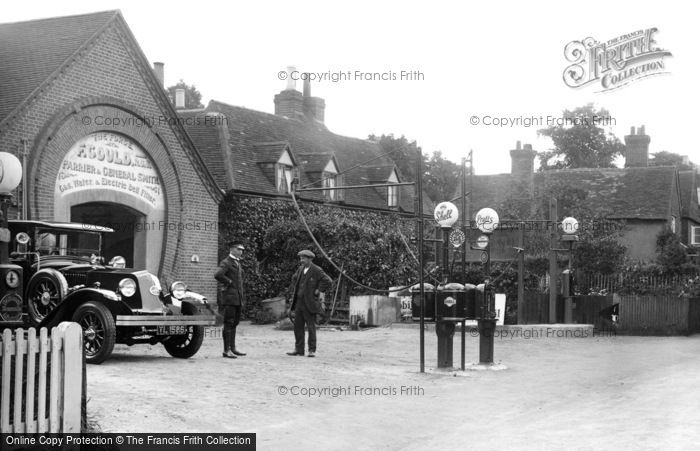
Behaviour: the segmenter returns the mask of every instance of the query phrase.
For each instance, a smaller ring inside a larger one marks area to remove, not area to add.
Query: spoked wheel
[[[68,286],[66,279],[60,272],[54,269],[48,268],[39,271],[33,276],[29,282],[27,289],[28,307],[29,315],[33,323],[37,325],[53,310],[60,304],[67,294]]]
[[[176,358],[189,358],[196,354],[200,348],[202,344],[204,336],[204,326],[187,326],[187,331],[186,335],[170,336],[163,344],[166,350],[170,355]]]
[[[83,330],[83,336],[86,359],[88,363],[98,364],[109,358],[113,350],[116,338],[116,328],[113,316],[109,309],[100,303],[93,302],[89,302],[80,306],[73,315],[72,320],[80,325]]]

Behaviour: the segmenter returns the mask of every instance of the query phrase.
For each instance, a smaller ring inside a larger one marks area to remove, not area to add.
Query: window
[[[398,205],[398,186],[391,186],[387,187],[387,198],[388,206],[392,208],[397,207]]]
[[[321,173],[322,185],[323,188],[333,188],[343,186],[343,179],[342,174],[340,174],[334,157],[331,157],[324,168]],[[343,201],[343,194],[344,190],[329,189],[324,191],[323,192],[324,196],[327,201]]]
[[[284,194],[289,194],[291,191],[291,185],[293,178],[293,167],[288,165],[282,164],[277,164],[276,171],[276,184],[278,192]]]
[[[691,226],[691,240],[690,244],[693,245],[700,245],[700,226]]]
[[[322,172],[322,177],[323,183],[322,181],[323,188],[334,188],[338,186],[337,175],[331,174],[332,173]],[[333,189],[329,189],[323,192],[326,199],[330,201],[334,201],[338,200],[337,197],[338,190]]]
[[[399,203],[399,186],[387,186],[387,204],[389,208],[394,208],[398,207]],[[394,169],[386,182],[390,184],[399,182],[398,175]]]

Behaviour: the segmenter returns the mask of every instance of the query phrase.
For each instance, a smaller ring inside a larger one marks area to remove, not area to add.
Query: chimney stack
[[[175,105],[176,109],[184,109],[185,107],[185,89],[183,88],[177,88],[176,91],[176,100]]]
[[[325,103],[324,99],[317,97],[311,97],[311,87],[308,78],[304,80],[303,95],[303,102],[304,114],[311,119],[316,120],[322,123],[324,122],[325,110]]]
[[[513,181],[513,188],[515,193],[520,193],[530,197],[534,196],[534,159],[537,153],[532,148],[532,144],[525,144],[521,149],[521,141],[516,141],[516,148],[510,151],[512,165],[511,168],[511,174]]]
[[[635,127],[631,127],[630,134],[624,137],[626,150],[625,148],[625,167],[647,167],[648,165],[649,149],[650,137],[645,134],[645,128],[643,124],[635,134]]]
[[[153,62],[154,70],[156,76],[159,81],[162,88],[165,88],[164,81],[164,63],[160,62]]]
[[[302,94],[296,90],[296,81],[293,77],[298,75],[294,66],[288,66],[286,73],[286,89],[282,91],[274,97],[275,109],[275,115],[284,116],[291,118],[296,118],[299,116],[304,114],[304,103]]]

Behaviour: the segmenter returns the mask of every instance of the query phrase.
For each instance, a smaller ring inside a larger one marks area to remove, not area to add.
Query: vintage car
[[[86,224],[10,220],[9,225],[11,240],[9,244],[11,262],[19,270],[7,272],[6,285],[12,277],[23,299],[21,309],[9,302],[0,313],[0,328],[20,324],[42,327],[51,327],[66,319],[80,324],[84,331],[84,343],[87,362],[100,363],[109,358],[115,344],[162,343],[169,354],[178,358],[188,358],[196,354],[202,344],[205,326],[215,324],[215,315],[205,297],[190,291],[184,282],[177,281],[171,284],[168,290],[163,290],[158,277],[144,270],[125,268],[125,259],[119,256],[107,256],[108,264],[102,253],[105,234],[113,232],[108,228]],[[15,295],[15,304],[19,303],[19,297]]]

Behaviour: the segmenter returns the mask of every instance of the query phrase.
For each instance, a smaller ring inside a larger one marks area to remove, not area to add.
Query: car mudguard
[[[51,328],[56,326],[63,321],[70,321],[74,313],[80,305],[88,301],[99,302],[103,304],[116,316],[117,314],[126,315],[132,314],[132,312],[126,304],[121,301],[117,294],[110,290],[89,287],[85,287],[74,291],[68,294],[62,302],[42,320],[38,327],[44,327]]]

